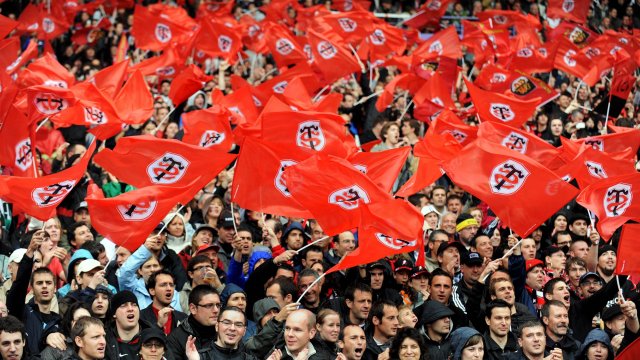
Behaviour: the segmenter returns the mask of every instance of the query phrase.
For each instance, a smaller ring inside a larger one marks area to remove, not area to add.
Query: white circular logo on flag
[[[340,18],[339,17],[338,22],[341,28],[346,32],[351,32],[355,31],[357,27],[357,23],[351,19],[346,17],[344,18]]]
[[[522,164],[514,160],[508,160],[498,165],[492,170],[489,181],[491,191],[496,194],[501,195],[511,195],[518,191],[522,187],[530,173]]]
[[[352,186],[340,189],[335,191],[329,195],[329,203],[337,205],[342,208],[346,210],[353,210],[359,207],[360,203],[367,204],[370,202],[368,194],[358,185],[352,185]]]
[[[31,143],[29,138],[25,138],[18,142],[15,147],[15,165],[24,172],[31,167],[33,163],[33,156],[31,147]]]
[[[494,84],[498,83],[502,83],[506,81],[507,79],[507,78],[506,74],[500,73],[494,73],[490,81],[490,83]]]
[[[562,7],[563,11],[568,13],[573,11],[575,7],[575,3],[574,0],[564,0],[562,4]]]
[[[95,125],[100,125],[108,123],[108,119],[106,115],[103,111],[98,108],[94,107],[84,107],[84,118],[87,123]]]
[[[603,201],[605,212],[607,217],[615,217],[623,215],[628,207],[631,205],[632,199],[632,185],[624,183],[619,183],[608,188],[605,194]]]
[[[135,204],[122,205],[118,205],[117,209],[122,218],[126,221],[143,221],[149,218],[154,212],[157,206],[157,201],[149,201]]]
[[[394,250],[399,250],[405,247],[412,247],[416,245],[416,240],[408,241],[400,239],[394,238],[390,236],[380,233],[375,233],[376,239],[383,245]]]
[[[294,49],[295,48],[293,43],[287,39],[285,38],[281,38],[276,41],[276,48],[277,52],[284,56],[285,56],[291,53]]]
[[[48,116],[56,114],[68,108],[68,103],[66,99],[58,97],[58,96],[52,93],[39,93],[35,95],[33,102],[36,110],[43,114]]]
[[[435,40],[429,47],[428,52],[431,53],[436,53],[439,55],[441,55],[443,51],[443,46],[440,40]]]
[[[516,53],[516,56],[519,57],[524,58],[528,58],[533,56],[533,52],[531,49],[527,48],[521,48],[523,49],[519,49]]]
[[[64,81],[63,80],[59,80],[47,79],[42,85],[51,87],[68,88],[68,84]],[[95,83],[94,79],[92,77],[92,79],[94,82]]]
[[[321,151],[326,145],[326,141],[321,125],[319,121],[306,121],[299,124],[297,132],[296,141],[296,145],[300,147],[306,148],[317,151]]]
[[[601,163],[596,162],[587,160],[586,162],[585,160],[585,165],[587,168],[589,174],[593,177],[599,179],[604,179],[608,177]]]
[[[189,161],[180,155],[168,152],[167,152],[149,165],[146,170],[151,182],[155,184],[159,184],[163,185],[176,183],[178,181],[184,176],[190,164]]]
[[[489,108],[490,114],[500,121],[507,122],[512,120],[515,118],[515,114],[509,105],[500,103],[490,103]]]
[[[295,161],[286,159],[280,161],[280,166],[276,175],[274,179],[274,184],[277,189],[286,197],[291,197],[291,194],[288,189],[282,175],[283,175],[285,169],[290,166],[296,165],[298,163]]]
[[[317,50],[320,56],[325,59],[328,60],[332,58],[337,54],[337,50],[334,45],[327,41],[320,41],[317,45]]]
[[[76,182],[75,180],[68,180],[57,183],[48,186],[36,188],[32,191],[32,200],[40,207],[46,207],[57,206],[75,186]]]
[[[516,132],[512,132],[504,138],[501,143],[504,147],[514,150],[522,154],[526,153],[528,143],[528,139]]]
[[[273,86],[272,88],[275,93],[282,94],[285,90],[288,84],[288,81],[284,80],[285,81],[282,81]]]
[[[430,101],[435,104],[439,106],[444,107],[444,103],[439,97],[435,97],[430,100]]]
[[[172,33],[170,27],[162,23],[157,23],[155,29],[155,35],[156,39],[162,43],[166,43],[170,41],[172,37]]]
[[[563,60],[566,65],[570,67],[575,67],[577,63],[573,58],[576,54],[577,53],[573,50],[568,50],[563,57]]]
[[[379,29],[377,29],[373,31],[369,38],[374,45],[379,45],[377,46],[384,44],[386,40],[386,38],[383,31]]]
[[[54,22],[51,18],[47,17],[44,17],[42,21],[42,28],[44,32],[48,34],[53,32],[54,30],[55,32],[55,27],[56,27]]]
[[[207,130],[203,132],[200,141],[200,146],[204,148],[208,148],[222,143],[225,140],[226,136],[224,132],[221,133],[214,130]]]
[[[231,49],[233,42],[231,38],[225,35],[220,35],[218,38],[218,46],[221,51],[225,52],[229,52]]]
[[[437,0],[431,0],[426,6],[426,8],[432,11],[436,11],[440,9],[442,5],[441,1]]]

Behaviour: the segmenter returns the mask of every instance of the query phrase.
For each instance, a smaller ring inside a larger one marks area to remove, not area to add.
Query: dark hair
[[[558,236],[562,235],[566,235],[571,236],[571,234],[569,231],[563,230],[564,231],[559,231],[554,234],[551,239],[553,244],[556,245],[558,244]]]
[[[584,267],[586,270],[587,266],[586,262],[584,259],[577,257],[569,257],[566,262],[565,269],[565,270],[568,274],[570,268],[574,265]]]
[[[424,194],[420,193],[416,194],[414,194],[410,195],[407,199],[412,205],[416,206],[420,206],[421,204],[421,200],[422,198],[426,198],[428,197]]]
[[[219,322],[225,312],[229,311],[233,311],[238,312],[242,314],[244,318],[244,322],[246,326],[247,323],[247,320],[246,315],[241,309],[235,306],[225,306],[224,308],[220,310],[220,312],[218,316],[218,320]]]
[[[56,278],[53,272],[47,267],[42,267],[33,271],[31,275],[30,282],[31,287],[33,287],[34,283],[34,280],[36,275],[47,274],[51,276],[54,280],[55,282],[55,278]]]
[[[453,277],[449,273],[445,271],[441,268],[437,268],[430,274],[429,279],[429,284],[432,284],[433,279],[437,276],[444,276],[450,279],[450,280],[453,285]]]
[[[193,257],[189,260],[186,271],[194,271],[195,266],[202,263],[207,263],[211,266],[213,265],[211,261],[207,256],[203,255],[198,255]]]
[[[423,337],[417,329],[410,327],[405,327],[398,330],[396,335],[393,339],[389,349],[389,355],[390,359],[399,359],[400,348],[405,339],[409,338],[415,341],[418,345],[420,349],[420,360],[428,360],[428,349]]]
[[[253,234],[251,230],[246,224],[242,223],[241,224],[237,226],[237,229],[236,234],[242,231],[247,232],[251,235],[252,239],[252,241],[256,239],[253,239]]]
[[[440,189],[444,191],[446,195],[447,191],[447,190],[444,186],[438,185],[437,185],[433,187],[430,194],[431,194],[430,199],[431,199],[433,195],[432,195],[435,190]]]
[[[462,198],[459,196],[455,194],[451,194],[446,198],[446,202],[448,205],[449,200],[454,199],[454,200],[456,199],[461,201],[462,203]]]
[[[517,330],[517,336],[519,337],[521,336],[524,329],[534,327],[544,327],[540,321],[538,320],[528,320],[520,325],[520,326]]]
[[[74,241],[75,241],[75,230],[80,227],[85,226],[87,226],[89,228],[88,224],[84,222],[75,222],[68,227],[67,232],[67,237],[69,241],[69,242]]]
[[[372,294],[372,290],[370,286],[369,285],[365,283],[358,282],[353,285],[348,287],[347,287],[344,294],[344,298],[347,300],[354,301],[355,297],[355,293],[356,291],[367,292]]]
[[[307,253],[312,252],[319,253],[323,253],[323,249],[319,246],[315,245],[311,245],[304,249],[302,253],[300,254],[302,259],[306,259],[306,257]]]
[[[383,142],[384,142],[387,140],[386,135],[390,127],[395,126],[399,129],[397,130],[400,131],[400,126],[395,122],[388,122],[384,124],[380,132],[380,136]]]
[[[147,290],[156,288],[155,287],[157,282],[157,276],[162,275],[166,275],[171,276],[172,279],[175,283],[175,277],[169,270],[165,269],[161,269],[151,274],[148,280],[147,279],[146,288]]]
[[[26,341],[26,331],[23,323],[19,319],[12,315],[8,315],[8,316],[0,318],[0,333],[2,332],[13,333],[20,332],[22,336],[23,341]]]
[[[209,285],[202,284],[197,286],[193,288],[189,296],[188,303],[196,305],[201,301],[203,297],[208,295],[213,294],[220,296],[217,290]]]
[[[435,238],[435,236],[440,234],[444,235],[448,237],[448,235],[445,231],[440,229],[435,229],[437,230],[432,231],[429,236],[429,240],[430,242],[434,242]]]
[[[79,319],[71,330],[70,337],[73,341],[76,352],[78,352],[79,348],[75,341],[75,337],[83,337],[89,327],[89,326],[93,325],[98,326],[104,329],[104,325],[101,320],[88,316],[84,316]]]
[[[315,270],[308,268],[307,269],[303,269],[298,275],[298,283],[302,277],[308,277],[313,276],[316,281],[320,276]]]
[[[553,290],[556,284],[562,282],[566,284],[564,280],[561,278],[552,278],[544,285],[543,290],[544,295],[551,294],[553,293]]]
[[[80,301],[76,301],[69,306],[64,315],[61,322],[62,329],[64,334],[70,334],[71,330],[71,324],[73,320],[74,314],[78,309],[86,309],[91,315],[91,308],[89,304]]]
[[[541,313],[541,318],[547,317],[548,318],[550,314],[550,310],[551,306],[561,307],[562,308],[567,309],[565,305],[560,301],[556,300],[550,300],[546,301],[542,308]]]
[[[90,252],[93,259],[98,259],[100,254],[104,252],[105,252],[105,247],[100,242],[96,241],[86,241],[80,248],[80,249],[84,249]]]
[[[513,287],[513,282],[509,279],[497,278],[499,279],[491,279],[490,283],[489,284],[489,291],[490,295],[495,296],[496,296],[496,293],[495,288],[497,283],[504,282],[509,282]]]
[[[470,242],[470,246],[474,248],[477,248],[477,242],[480,237],[486,237],[490,239],[490,236],[481,232],[480,232],[475,235]]]
[[[297,287],[291,279],[284,277],[279,277],[269,281],[266,286],[267,289],[275,284],[278,284],[280,293],[283,298],[290,294],[293,300],[297,296],[298,292]]]
[[[370,313],[368,322],[372,322],[373,317],[375,317],[381,321],[384,316],[384,310],[385,306],[387,306],[397,308],[396,304],[390,300],[386,299],[382,299],[377,301],[373,304]]]
[[[492,315],[492,311],[497,308],[505,308],[509,310],[511,308],[509,304],[505,301],[500,299],[497,299],[490,302],[486,305],[485,316],[490,319]]]

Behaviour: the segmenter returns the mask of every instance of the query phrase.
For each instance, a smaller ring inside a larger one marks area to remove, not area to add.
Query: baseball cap
[[[544,267],[544,263],[539,259],[528,259],[530,260],[526,260],[525,266],[526,272],[527,273],[535,267],[537,266],[541,266]]]
[[[368,265],[367,268],[369,270],[371,270],[377,268],[382,268],[383,270],[387,268],[387,266],[380,260],[375,262],[374,262]]]
[[[410,278],[414,278],[419,276],[422,275],[429,275],[429,273],[427,269],[425,267],[421,266],[415,266],[411,271]]]
[[[602,283],[603,281],[601,277],[595,272],[587,272],[580,277],[579,282],[580,285],[589,278],[594,278]]]
[[[623,313],[621,309],[619,304],[615,304],[611,306],[604,309],[601,314],[601,319],[604,321],[608,321],[619,315]]]
[[[394,262],[394,272],[398,272],[402,270],[411,271],[413,267],[412,263],[406,259],[402,258],[398,259]]]
[[[211,226],[206,224],[205,224],[198,226],[193,235],[194,236],[196,236],[200,231],[204,230],[208,230],[215,236],[216,233],[217,235],[217,230]],[[233,225],[234,224],[230,225],[233,226]]]
[[[105,269],[104,268],[98,260],[92,259],[86,259],[81,261],[78,267],[77,274],[80,275],[83,273],[88,272],[94,269],[100,267],[101,269]]]
[[[74,212],[76,212],[83,208],[89,209],[88,208],[88,203],[86,201],[82,201],[78,203],[74,206]]]
[[[443,244],[439,247],[437,252],[437,256],[441,256],[446,250],[452,247],[453,247],[457,248],[461,256],[463,256],[466,252],[466,248],[460,242],[456,241],[450,241],[449,243]]]
[[[469,252],[466,256],[462,256],[461,263],[464,265],[470,266],[475,265],[482,265],[484,261],[483,260],[479,253],[475,252]]]
[[[154,327],[149,327],[151,328],[144,329],[141,333],[140,338],[142,344],[147,343],[150,339],[155,339],[159,340],[166,348],[166,335],[160,330]]]
[[[218,227],[227,228],[233,228],[234,226],[234,218],[231,212],[226,210],[220,214],[218,221]]]
[[[163,232],[167,232],[167,230],[164,222],[161,222],[154,228],[153,233],[158,233],[164,228]]]
[[[598,249],[598,257],[602,256],[605,253],[609,251],[614,251],[612,252],[616,253],[616,249],[612,245],[606,244],[605,244]]]
[[[202,252],[206,251],[210,249],[214,249],[217,252],[219,252],[220,248],[218,245],[211,243],[213,244],[206,244],[199,247],[195,254],[195,255],[199,255]]]
[[[11,263],[12,262],[20,263],[23,257],[27,250],[28,249],[22,248],[18,248],[12,252],[9,258],[9,262]]]

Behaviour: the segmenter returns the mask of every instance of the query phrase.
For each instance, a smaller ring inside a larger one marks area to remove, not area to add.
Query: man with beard
[[[569,316],[567,307],[561,302],[557,300],[551,300],[546,302],[542,309],[542,320],[545,326],[546,344],[546,351],[550,352],[557,348],[561,349],[563,354],[562,357],[563,360],[573,360],[578,354],[580,343],[570,335],[569,328]]]
[[[247,322],[246,316],[242,310],[236,307],[231,306],[222,310],[219,316],[216,326],[217,337],[215,342],[204,352],[198,352],[195,343],[196,339],[190,335],[186,345],[186,355],[189,360],[210,360],[225,359],[234,360],[238,359],[249,360],[257,359],[252,355],[246,353],[240,344],[246,330]]]
[[[71,331],[70,336],[74,343],[74,347],[78,358],[82,360],[100,360],[105,358],[106,340],[104,326],[100,320],[86,316],[78,319]]]
[[[343,330],[339,341],[338,342],[338,347],[346,360],[361,360],[363,357],[366,345],[366,338],[364,330],[360,326],[354,325],[347,325]]]
[[[148,291],[152,298],[152,304],[140,312],[140,318],[152,324],[156,324],[166,335],[170,334],[172,330],[176,328],[178,324],[186,319],[186,314],[174,309],[170,306],[173,299],[175,287],[174,276],[168,271],[163,269],[152,274],[149,278],[146,285]]]
[[[37,354],[44,348],[43,339],[46,339],[46,344],[59,349],[66,349],[65,337],[61,332],[60,324],[61,316],[51,310],[52,301],[55,295],[55,277],[51,270],[45,267],[40,267],[33,270],[36,252],[44,240],[44,231],[40,230],[34,233],[28,247],[19,264],[16,278],[7,295],[7,306],[9,314],[21,319],[25,325],[27,347],[30,354]],[[30,285],[34,296],[29,302],[25,304],[25,299]]]
[[[597,262],[596,271],[601,278],[607,283],[611,281],[615,277],[614,273],[616,266],[617,259],[616,252],[614,247],[610,245],[605,245],[600,247],[598,251],[598,258]]]

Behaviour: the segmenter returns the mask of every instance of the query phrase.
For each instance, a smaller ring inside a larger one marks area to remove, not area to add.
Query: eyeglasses
[[[223,320],[219,322],[221,323],[221,324],[228,327],[232,326],[232,325],[239,329],[241,329],[245,327],[245,324],[241,322],[233,322],[229,320]]]
[[[143,343],[142,346],[149,349],[154,347],[157,348],[164,348],[164,344],[163,344],[160,342],[146,342],[148,343]]]
[[[202,304],[196,304],[197,307],[202,307],[208,310],[210,310],[214,308],[220,308],[221,306],[221,304],[219,303],[212,303],[208,304],[200,305]]]

